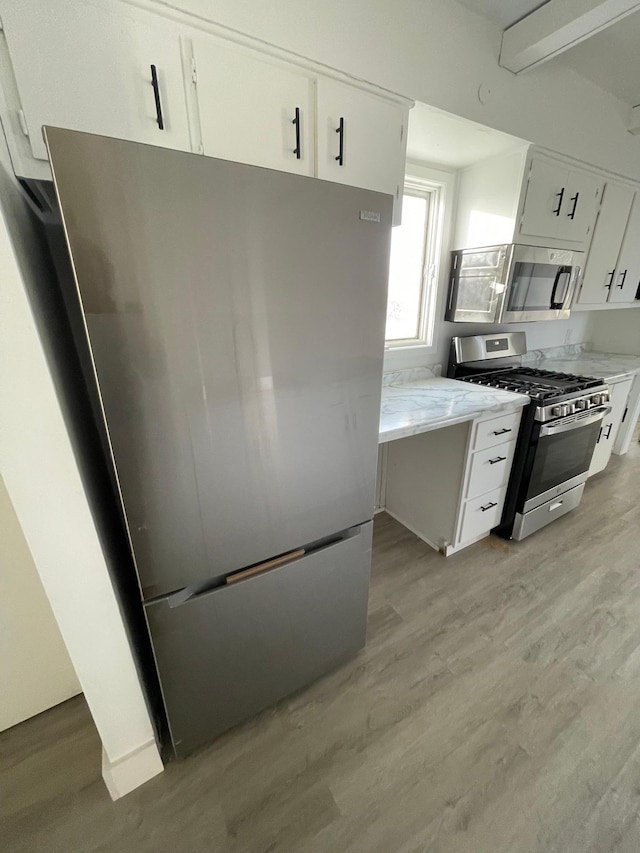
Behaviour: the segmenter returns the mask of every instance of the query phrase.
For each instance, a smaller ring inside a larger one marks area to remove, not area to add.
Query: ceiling
[[[536,9],[545,4],[546,0],[458,0],[463,6],[489,19],[504,29],[510,26],[529,14]]]
[[[548,62],[565,65],[629,105],[634,106],[640,104],[640,12],[635,12],[575,46]],[[538,0],[460,0],[463,6],[489,19],[504,30],[546,3]],[[524,73],[534,74],[535,69]]]
[[[439,110],[421,103],[417,103],[410,113],[407,147],[407,159],[440,165],[456,169],[463,167],[514,148],[523,143],[523,140]]]

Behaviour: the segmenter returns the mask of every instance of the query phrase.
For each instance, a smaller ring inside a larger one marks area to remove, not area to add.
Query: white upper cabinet
[[[240,35],[233,39],[199,29],[197,19],[178,21],[163,16],[160,6],[154,13],[117,0],[2,0],[2,23],[11,65],[0,63],[0,77],[5,96],[0,108],[14,168],[20,177],[41,178],[50,175],[41,127],[46,124],[148,143],[315,177],[388,193],[396,198],[394,221],[400,218],[410,100],[349,79],[340,74]]]
[[[39,0],[7,0],[2,9],[3,26],[22,109],[21,126],[27,133],[33,158],[47,160],[41,129],[43,125],[53,125],[190,151],[190,145],[179,40],[171,23],[139,10],[75,0],[59,0],[55,3],[44,3]]]
[[[455,249],[471,248],[515,242],[520,244],[585,252],[590,242],[605,179],[529,146],[485,160],[462,171],[460,175],[455,243]]]
[[[307,175],[313,175],[315,159],[314,144],[315,81],[305,70],[219,39],[204,38],[192,40],[197,105],[202,143],[202,152],[206,155]]]
[[[635,303],[640,306],[640,190],[634,194],[632,206],[616,267],[616,273],[613,285],[610,290],[608,299],[609,303]]]
[[[608,181],[605,188],[577,302],[578,307],[589,308],[640,305],[640,194],[630,186]]]
[[[370,189],[393,195],[397,201],[401,198],[405,168],[407,111],[400,105],[332,79],[318,78],[317,99],[318,178]]]
[[[634,195],[630,188],[609,181],[604,189],[602,201],[584,271],[579,299],[579,303],[604,303],[610,298],[614,288],[618,283],[617,268],[618,258]]]
[[[596,217],[603,181],[586,172],[569,168],[561,163],[533,156],[531,160],[531,167],[527,182],[525,199],[519,229],[520,234],[532,237],[552,239],[572,246],[577,250],[584,250],[587,246]]]

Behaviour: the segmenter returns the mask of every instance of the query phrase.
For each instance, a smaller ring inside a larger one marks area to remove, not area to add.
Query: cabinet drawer
[[[506,491],[506,485],[483,496],[467,502],[464,506],[462,523],[458,542],[463,543],[480,537],[483,533],[487,533],[500,522]]]
[[[472,447],[474,451],[482,450],[489,447],[506,442],[513,441],[517,436],[521,412],[516,412],[501,417],[483,421],[477,424],[475,430]]]
[[[465,498],[470,499],[483,494],[507,483],[512,463],[515,447],[515,440],[474,453],[471,465],[471,469]]]

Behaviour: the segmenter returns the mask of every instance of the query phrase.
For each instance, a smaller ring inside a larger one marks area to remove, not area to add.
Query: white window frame
[[[430,199],[426,234],[422,292],[421,296],[419,337],[410,339],[385,342],[385,370],[422,365],[438,352],[438,335],[446,290],[448,248],[450,243],[455,181],[455,173],[415,163],[408,163],[404,188],[412,195],[428,194]]]

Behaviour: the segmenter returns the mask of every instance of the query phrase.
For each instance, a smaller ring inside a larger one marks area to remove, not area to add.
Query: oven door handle
[[[558,434],[589,425],[603,419],[611,410],[610,406],[593,409],[593,413],[586,417],[578,419],[562,420],[558,422],[542,426],[540,430],[540,437]]]

